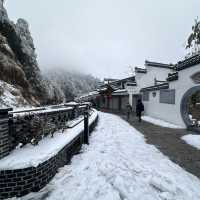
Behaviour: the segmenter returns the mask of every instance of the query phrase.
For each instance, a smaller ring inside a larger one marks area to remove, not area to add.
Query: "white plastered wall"
[[[145,110],[145,114],[153,117],[167,121],[180,126],[180,127],[185,128],[185,124],[182,118],[181,113],[180,107],[183,96],[189,89],[198,85],[194,83],[190,77],[194,74],[200,71],[200,65],[196,65],[189,68],[179,71],[179,78],[177,81],[173,81],[169,83],[169,89],[175,89],[176,93],[175,104],[167,104],[161,103],[159,102],[160,98],[160,91],[156,91],[156,97],[153,97],[152,92],[150,92],[149,97],[149,101],[144,101]]]
[[[138,87],[142,88],[152,86],[154,85],[154,80],[155,78],[160,81],[165,81],[167,76],[169,75],[167,74],[171,72],[171,70],[167,68],[163,68],[147,66],[147,73],[141,76],[141,74],[137,74],[136,72],[136,80]]]
[[[181,115],[181,109],[180,107],[183,96],[189,89],[198,85],[193,83],[192,79],[190,77],[194,74],[198,72],[200,72],[200,64],[193,66],[183,70],[179,71],[179,79],[176,81],[169,82],[169,89],[175,89],[175,104],[170,104],[160,103],[160,91],[153,91],[156,92],[156,96],[154,98],[152,92],[149,93],[149,101],[145,101],[143,102],[145,107],[145,115],[146,115],[166,121],[177,125],[183,128],[185,128],[186,127]],[[129,87],[126,88],[129,94],[129,102],[132,106],[132,95],[135,94],[139,94],[141,89],[142,88],[152,86],[154,85],[154,78],[161,81],[165,81],[169,73],[173,72],[172,70],[163,68],[153,67],[148,66],[147,69],[147,73],[145,74],[140,73],[136,73],[136,80],[137,86],[132,86],[128,88]]]
[[[127,90],[129,94],[129,103],[132,107],[132,98],[134,94],[138,94],[140,93],[140,89],[146,87],[155,85],[154,84],[154,80],[155,78],[160,81],[165,81],[166,79],[166,78],[171,71],[171,70],[166,68],[162,68],[147,66],[147,73],[136,73],[135,77],[137,85],[138,86],[130,86],[126,87]]]

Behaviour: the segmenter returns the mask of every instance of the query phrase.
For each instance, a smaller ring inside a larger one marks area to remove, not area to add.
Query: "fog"
[[[59,70],[59,67],[63,67],[82,71],[101,78],[106,77],[120,78],[127,76],[129,70],[128,66],[143,66],[145,59],[160,62],[173,63],[183,58],[186,52],[184,48],[186,40],[190,32],[195,19],[199,14],[200,0],[170,0],[166,1],[156,0],[63,0],[56,1],[50,0],[6,0],[6,6],[10,18],[15,21],[18,18],[24,18],[29,22],[31,31],[33,37],[40,66],[45,68],[54,67]]]

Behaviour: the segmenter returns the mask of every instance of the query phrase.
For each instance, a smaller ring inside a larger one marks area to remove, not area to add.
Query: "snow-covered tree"
[[[189,36],[187,40],[187,43],[186,48],[198,48],[200,44],[200,22],[198,18],[194,20],[196,21],[195,22],[193,26],[192,27],[192,32]]]

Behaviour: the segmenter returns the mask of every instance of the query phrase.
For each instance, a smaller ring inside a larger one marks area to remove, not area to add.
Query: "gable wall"
[[[147,73],[140,77],[140,76],[139,74],[139,78],[137,74],[136,75],[136,80],[139,87],[142,88],[150,86],[153,86],[154,84],[154,78],[155,78],[160,81],[165,81],[167,76],[168,76],[168,73],[172,72],[172,70],[163,68],[153,67],[147,66]]]

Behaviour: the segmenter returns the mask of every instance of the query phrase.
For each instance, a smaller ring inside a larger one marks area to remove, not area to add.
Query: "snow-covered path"
[[[99,112],[99,123],[96,129],[93,133],[90,139],[90,146],[83,146],[82,153],[74,157],[71,164],[62,168],[49,185],[44,188],[41,192],[32,194],[21,199],[37,199],[60,200],[162,200],[200,200],[200,180],[173,163],[153,146],[145,143],[143,136],[127,123],[117,116]]]

